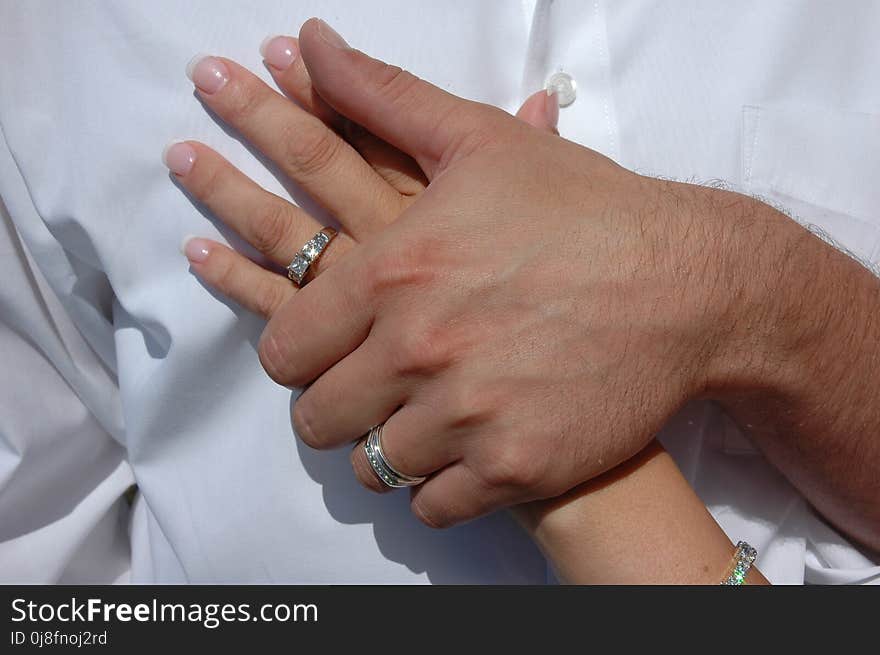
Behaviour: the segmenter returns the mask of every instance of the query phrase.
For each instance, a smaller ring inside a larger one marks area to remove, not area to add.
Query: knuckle
[[[299,129],[297,134],[284,135],[285,159],[289,166],[306,176],[316,176],[326,171],[338,157],[342,141],[334,132],[322,125],[315,125],[308,129]]]
[[[518,445],[512,445],[492,454],[476,472],[485,485],[490,488],[512,488],[521,490],[527,493],[535,491],[543,479],[544,468],[541,463],[541,457],[531,449]]]
[[[252,226],[251,243],[259,251],[265,254],[280,254],[290,242],[291,232],[294,222],[289,210],[282,202],[267,202],[256,215]]]
[[[409,322],[406,330],[397,334],[389,356],[392,369],[399,375],[404,376],[423,376],[435,374],[444,369],[452,363],[453,355],[449,339],[443,329],[423,321],[421,324]]]
[[[398,103],[411,95],[414,88],[420,84],[421,80],[411,73],[397,66],[391,65],[385,65],[378,73],[376,77],[376,88],[379,95],[394,103]]]
[[[469,136],[474,147],[485,146],[496,144],[507,144],[511,136],[519,135],[526,128],[503,109],[492,105],[474,101],[468,101],[466,112],[473,127]]]
[[[502,110],[466,100],[463,104],[452,104],[437,116],[429,143],[443,143],[433,154],[439,158],[439,170],[444,170],[454,161],[460,157],[492,144],[500,138],[502,132],[499,128],[510,117]]]
[[[490,386],[479,381],[460,383],[454,386],[447,392],[449,397],[447,404],[451,427],[459,429],[470,429],[487,423],[497,416],[505,404],[502,391],[497,387]]]
[[[297,367],[291,365],[291,360],[288,359],[285,364],[286,368],[282,374],[285,381],[284,385],[297,388],[304,388],[314,380],[307,376]]]
[[[286,371],[287,365],[286,348],[280,344],[283,342],[272,332],[265,330],[258,344],[258,354],[261,364],[269,377],[277,383],[283,385],[287,384],[290,380],[290,376]]]
[[[368,293],[375,297],[381,297],[405,288],[418,287],[425,288],[436,276],[435,255],[430,254],[428,246],[418,243],[413,244],[399,244],[372,255],[365,263],[364,278]]]
[[[369,295],[374,298],[381,297],[389,288],[393,288],[394,282],[386,268],[383,264],[382,258],[374,256],[366,261],[363,267],[361,278]]]
[[[428,527],[435,529],[441,529],[449,527],[453,524],[451,517],[440,509],[434,506],[429,502],[416,497],[411,501],[411,510],[415,517],[422,523]]]
[[[295,402],[292,414],[292,419],[295,432],[305,444],[314,449],[321,449],[324,443],[318,436],[315,431],[314,424],[310,417],[314,415],[310,410],[310,401],[307,394],[304,394]]]
[[[233,258],[226,256],[215,257],[213,262],[213,276],[217,287],[228,296],[231,290],[236,287],[236,279],[239,273],[236,266]]]
[[[498,125],[503,124],[508,124],[511,120],[511,115],[502,109],[493,105],[475,101],[468,101],[468,112],[474,124],[474,134],[482,138],[487,142],[493,142],[499,135]],[[514,121],[515,125],[519,126],[519,122]]]
[[[202,201],[208,202],[217,196],[219,191],[224,185],[224,166],[218,162],[211,162],[211,164],[202,168],[198,177],[190,176],[190,180],[196,177],[194,182],[190,181],[190,188],[195,195]]]
[[[224,113],[227,121],[236,125],[248,125],[254,123],[261,109],[266,104],[267,92],[259,85],[248,81],[241,81],[235,85],[235,92],[228,95],[230,99]]]

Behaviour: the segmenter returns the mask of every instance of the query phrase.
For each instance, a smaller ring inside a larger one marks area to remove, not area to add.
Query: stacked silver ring
[[[390,465],[382,452],[381,441],[381,435],[384,424],[372,427],[364,442],[364,450],[368,461],[379,479],[389,487],[398,488],[416,486],[425,481],[426,477],[410,476],[399,472]]]
[[[311,267],[318,259],[324,251],[330,242],[337,234],[336,230],[330,227],[326,227],[321,230],[301,248],[287,267],[288,276],[297,286],[301,286]]]

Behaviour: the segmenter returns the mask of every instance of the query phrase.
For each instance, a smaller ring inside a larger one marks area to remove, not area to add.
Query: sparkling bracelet
[[[728,568],[728,576],[719,584],[732,586],[745,584],[745,578],[749,570],[756,559],[757,555],[757,551],[747,543],[743,541],[739,541],[731,563]]]

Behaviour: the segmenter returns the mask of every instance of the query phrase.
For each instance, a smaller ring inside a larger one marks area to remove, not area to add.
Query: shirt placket
[[[619,141],[613,95],[606,12],[608,8],[604,1],[584,2],[576,0],[537,0],[534,5],[523,77],[522,98],[541,88],[551,88],[557,92],[561,109],[558,127],[562,136],[603,153],[613,159],[619,159]]]

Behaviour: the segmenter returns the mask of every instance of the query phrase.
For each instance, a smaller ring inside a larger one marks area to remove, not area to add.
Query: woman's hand
[[[286,98],[236,62],[218,57],[205,57],[192,61],[187,71],[204,103],[250,142],[338,220],[343,229],[309,271],[318,275],[361,241],[393,222],[426,189],[427,179],[413,159],[332,110],[314,90],[299,53],[297,38],[282,36],[262,44],[266,65]],[[211,148],[192,140],[168,146],[163,159],[181,185],[276,267],[286,267],[301,247],[324,226],[299,207],[259,187]],[[210,286],[267,319],[298,290],[285,275],[255,263],[226,246],[204,238],[188,238],[183,248],[194,272]],[[541,91],[529,97],[516,116],[544,131],[554,131],[558,112],[556,97]]]

